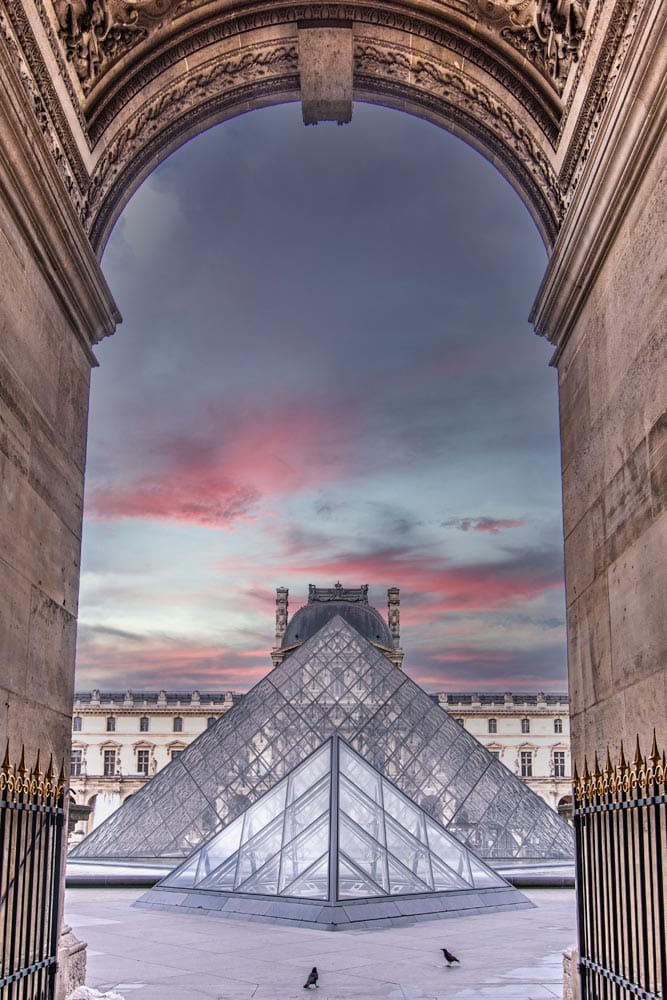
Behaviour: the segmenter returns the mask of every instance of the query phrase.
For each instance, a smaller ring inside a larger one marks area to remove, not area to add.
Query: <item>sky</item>
[[[99,344],[92,378],[76,689],[245,691],[269,671],[275,624],[275,587],[289,587],[291,614],[306,601],[308,586],[369,585],[370,602],[386,614],[386,588],[401,589],[401,636],[407,672],[430,691],[565,691],[566,671],[556,372],[547,365],[553,348],[534,334],[527,318],[547,262],[543,245],[527,210],[509,184],[481,155],[440,128],[397,111],[356,104],[351,125],[303,127],[298,104],[259,110],[226,122],[192,140],[161,164],[130,199],[105,250],[103,270],[125,320],[114,336]]]

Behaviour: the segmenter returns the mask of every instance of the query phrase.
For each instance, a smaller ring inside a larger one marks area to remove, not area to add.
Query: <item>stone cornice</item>
[[[548,246],[554,242],[563,208],[560,188],[544,136],[529,116],[494,93],[487,82],[469,75],[455,62],[443,62],[420,51],[418,39],[411,45],[390,44],[381,33],[377,38],[371,33],[368,37],[356,36],[354,48],[354,98],[408,109],[452,127],[497,162],[527,202]],[[264,35],[264,41],[218,55],[184,72],[146,100],[106,146],[92,176],[84,215],[94,247],[100,252],[116,218],[131,191],[165,154],[203,126],[265,102],[265,94],[275,103],[282,93],[289,100],[300,94],[296,42],[281,36],[272,40]],[[424,43],[425,53],[433,49]]]
[[[667,129],[667,8],[657,0],[643,4],[639,22],[626,39],[623,63],[609,83],[609,90],[600,99],[603,105],[586,160],[563,222],[550,262],[530,316],[537,331],[557,347],[552,363],[557,363],[609,250],[625,218],[638,186]]]
[[[26,106],[26,94],[16,66],[5,45],[0,44],[0,118],[3,122],[3,141],[0,147],[0,190],[17,227],[91,363],[96,363],[90,347],[101,338],[113,332],[120,316],[94,256],[57,166],[53,151],[47,148],[44,135],[34,115]]]
[[[515,53],[490,32],[478,31],[472,41],[469,24],[457,23],[446,8],[415,9],[415,4],[384,3],[380,6],[354,2],[270,4],[254,0],[233,9],[223,8],[212,14],[208,5],[205,19],[183,24],[179,33],[167,38],[136,65],[130,64],[111,74],[103,89],[92,95],[87,110],[91,143],[95,144],[124,106],[158,77],[202,50],[226,39],[270,27],[303,24],[313,21],[343,22],[355,26],[372,25],[425,39],[459,57],[463,63],[476,66],[494,79],[523,105],[553,146],[557,138],[560,113],[560,101],[526,59],[518,62]]]

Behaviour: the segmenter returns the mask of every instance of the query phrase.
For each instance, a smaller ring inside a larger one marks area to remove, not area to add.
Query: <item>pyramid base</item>
[[[426,920],[528,908],[534,905],[518,890],[509,885],[495,888],[348,900],[334,903],[313,900],[282,898],[249,894],[188,890],[158,886],[148,891],[132,905],[143,908],[165,910],[178,910],[187,913],[241,920],[285,924],[323,930],[365,929],[387,927]]]

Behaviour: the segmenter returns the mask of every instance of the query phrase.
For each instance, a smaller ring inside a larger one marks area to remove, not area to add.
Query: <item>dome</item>
[[[291,618],[282,639],[281,648],[285,648],[300,644],[310,638],[335,616],[339,615],[350,625],[369,641],[389,649],[393,647],[392,638],[387,623],[376,609],[364,602],[354,602],[344,599],[309,600],[309,603],[299,609]]]

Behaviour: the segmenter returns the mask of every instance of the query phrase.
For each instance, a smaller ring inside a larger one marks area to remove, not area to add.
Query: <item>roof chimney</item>
[[[276,588],[276,616],[275,643],[276,647],[280,646],[283,637],[287,626],[288,614],[288,589],[283,587]]]

